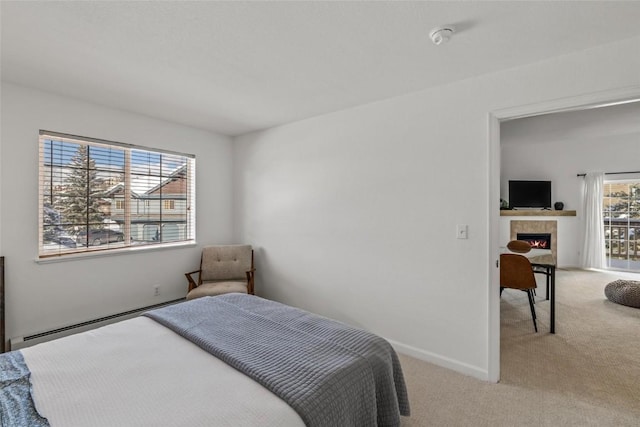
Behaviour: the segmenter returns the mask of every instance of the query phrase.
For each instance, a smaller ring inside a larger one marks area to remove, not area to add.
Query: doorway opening
[[[500,240],[501,225],[500,220],[499,202],[501,198],[501,123],[517,119],[563,112],[579,111],[640,101],[640,87],[628,88],[579,96],[537,104],[495,111],[489,114],[489,142],[490,146],[489,161],[490,175],[489,179],[490,213],[489,249],[493,257],[492,264],[496,267],[489,270],[489,320],[488,380],[496,382],[500,381],[500,310],[499,287],[499,270],[497,261],[503,244]]]

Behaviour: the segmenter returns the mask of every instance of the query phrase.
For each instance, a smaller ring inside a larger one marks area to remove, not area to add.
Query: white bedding
[[[305,425],[297,413],[278,397],[262,386],[163,326],[146,317],[138,317],[90,331],[41,344],[21,350],[32,374],[33,396],[38,412],[49,420],[52,427],[149,426],[273,426],[292,427]]]

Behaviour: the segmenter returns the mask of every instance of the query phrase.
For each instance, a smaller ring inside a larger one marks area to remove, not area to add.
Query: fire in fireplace
[[[551,234],[545,233],[517,233],[517,240],[521,240],[529,242],[532,248],[541,249],[551,249]]]

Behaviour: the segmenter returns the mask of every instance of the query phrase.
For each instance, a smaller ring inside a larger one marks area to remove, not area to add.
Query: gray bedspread
[[[30,378],[31,374],[26,364],[22,355],[23,354],[18,351],[0,354],[0,426],[5,427],[42,427],[49,426],[47,419],[40,416],[37,411],[32,396]]]
[[[387,341],[371,333],[295,308],[254,296],[243,294],[227,294],[215,297],[205,297],[145,313],[149,317],[168,327],[261,384],[288,403],[301,417],[307,426],[400,426],[400,415],[409,415],[409,404],[401,367],[396,353]]]

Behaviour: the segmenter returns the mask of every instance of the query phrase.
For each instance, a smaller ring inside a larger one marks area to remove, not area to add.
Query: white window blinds
[[[113,142],[40,130],[39,181],[39,257],[43,258],[81,252],[111,250],[123,250],[136,247],[165,245],[195,241],[195,159],[193,155],[157,150]]]

